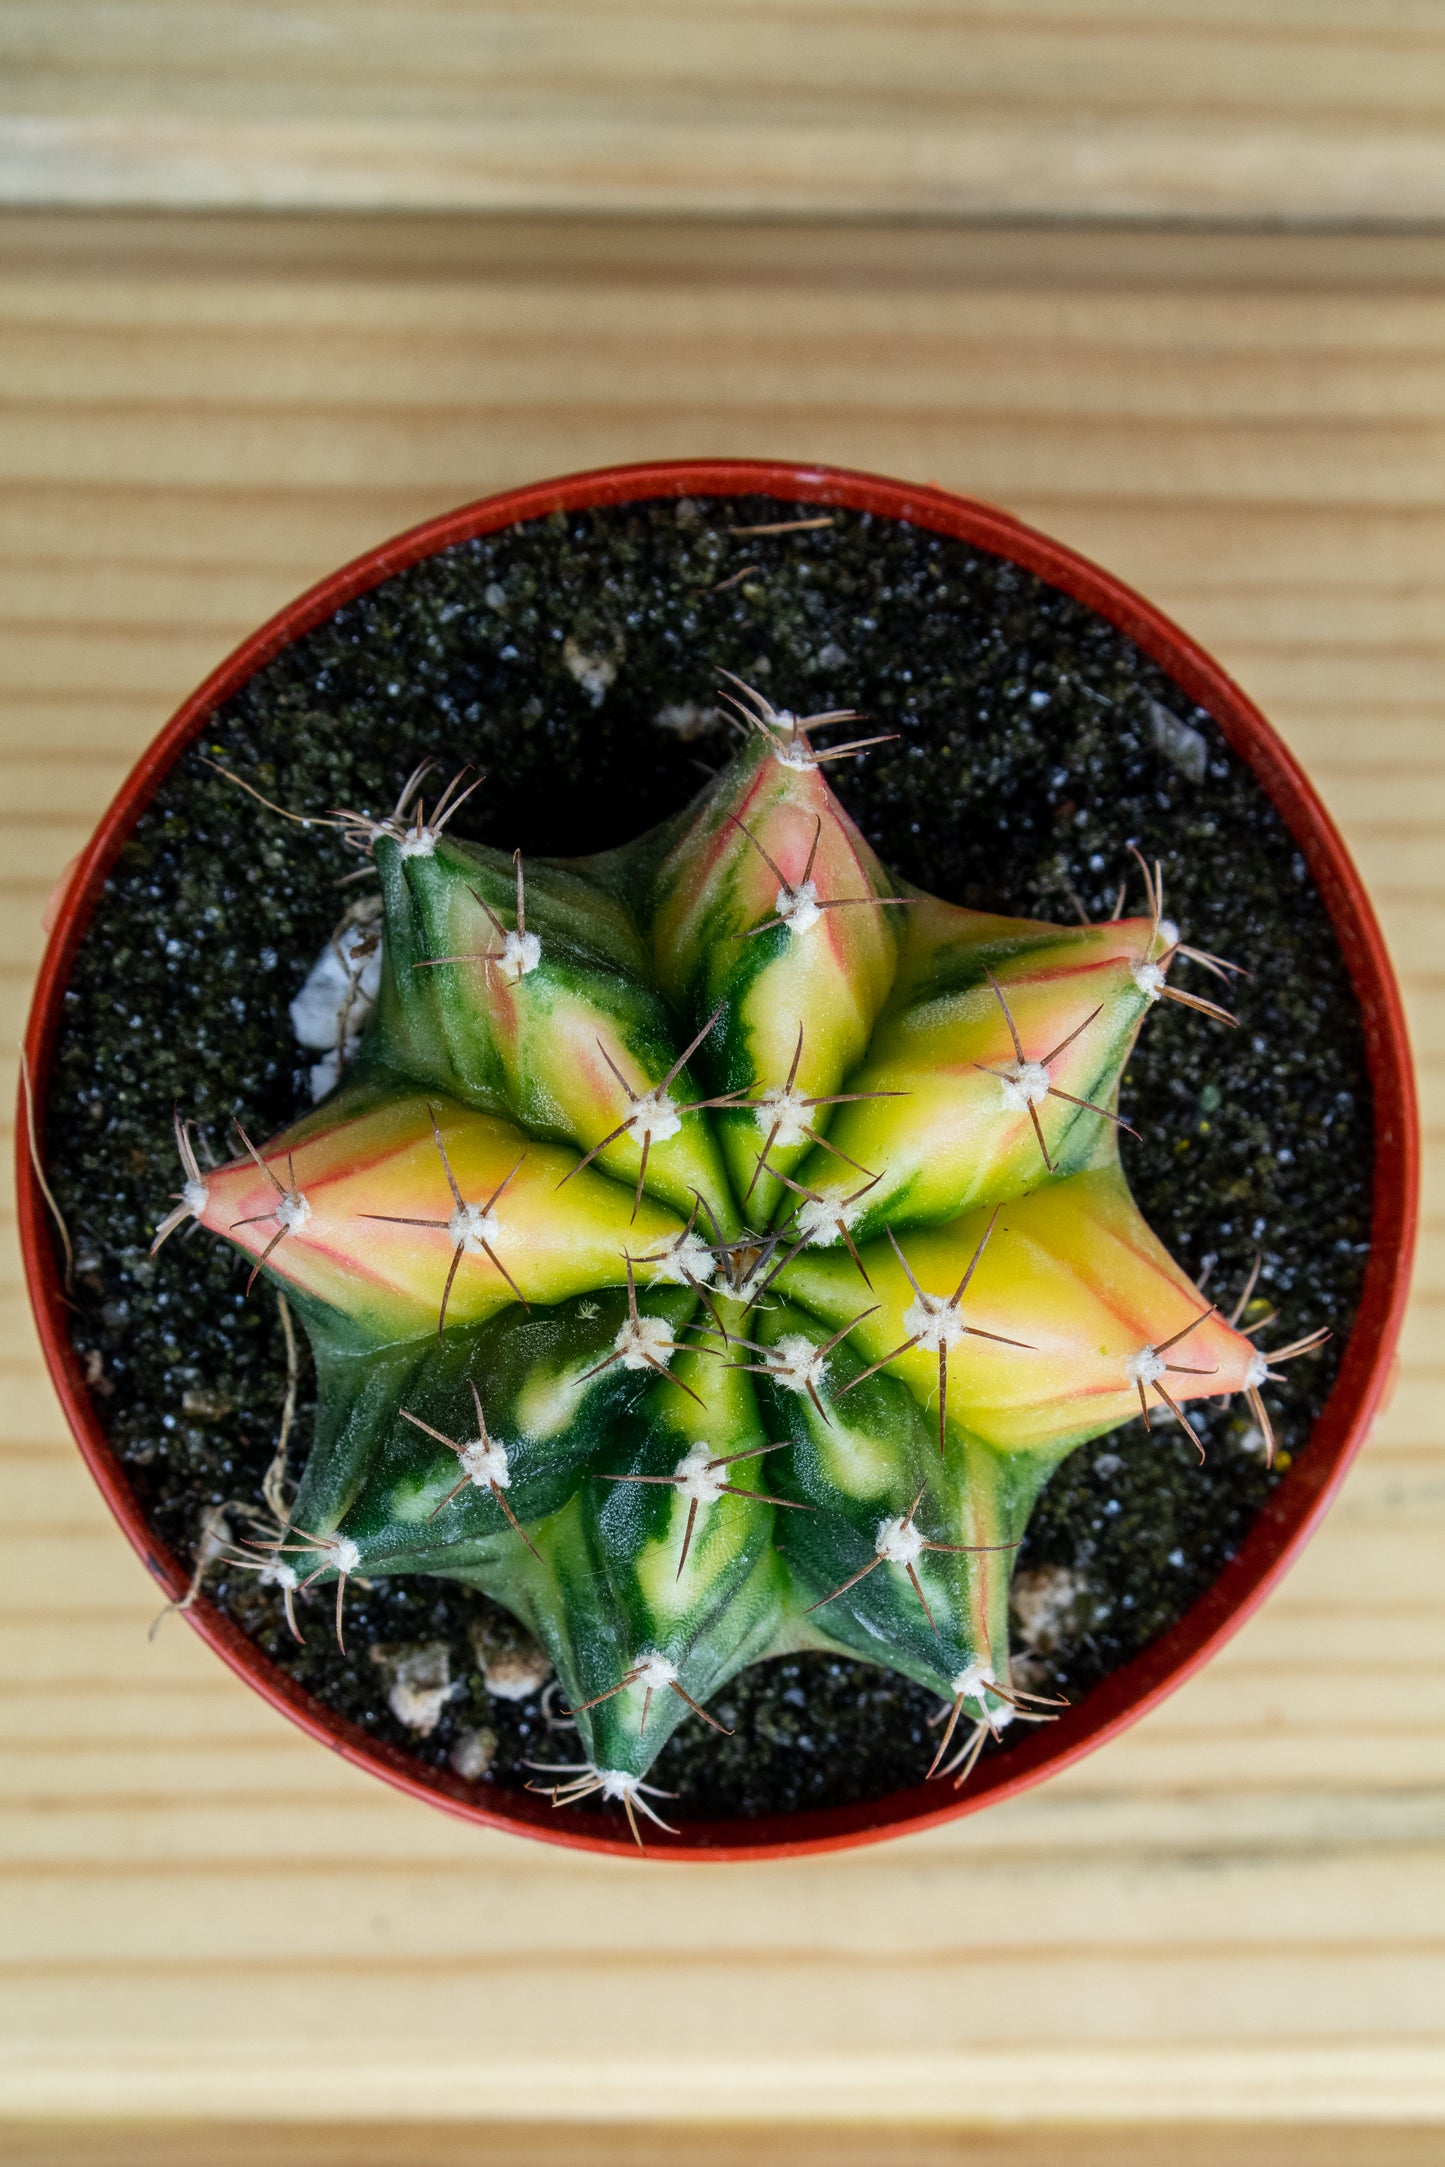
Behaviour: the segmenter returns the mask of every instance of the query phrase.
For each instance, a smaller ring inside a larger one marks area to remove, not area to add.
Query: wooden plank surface
[[[1028,2129],[891,2128],[887,2133],[837,2123],[781,2131],[775,2124],[724,2128],[705,2124],[593,2125],[581,2134],[575,2125],[270,2124],[197,2122],[90,2125],[73,2123],[13,2125],[4,2132],[6,2167],[255,2167],[260,2155],[268,2167],[419,2167],[574,2167],[670,2167],[762,2167],[785,2160],[791,2167],[907,2167],[1439,2167],[1439,2128],[1330,2125],[1067,2125]]]
[[[147,1644],[156,1596],[81,1471],[41,1374],[11,1248],[0,1278],[0,1467],[19,1532],[0,1585],[0,2116],[844,2120],[1002,2124],[1025,2119],[1445,2120],[1445,1356],[1445,860],[1445,511],[1445,242],[537,224],[12,219],[0,222],[0,990],[8,1046],[21,1026],[46,890],[169,707],[265,612],[364,544],[466,496],[583,464],[669,453],[769,453],[876,467],[994,497],[1145,586],[1255,692],[1316,776],[1369,877],[1407,986],[1430,1132],[1424,1245],[1400,1392],[1323,1535],[1230,1651],[1147,1722],[1046,1789],[960,1825],[840,1859],[716,1870],[580,1858],[461,1828],[335,1763],[257,1702],[176,1622]]]
[[[510,5],[464,0],[202,0],[9,0],[0,14],[0,202],[38,204],[243,208],[878,214],[1418,222],[1445,214],[1445,18],[1436,0],[867,0],[512,0]]]

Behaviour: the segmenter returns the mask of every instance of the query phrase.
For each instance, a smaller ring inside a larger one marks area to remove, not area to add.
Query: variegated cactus
[[[934,1689],[951,1710],[936,1767],[961,1781],[990,1732],[1043,1711],[1009,1681],[1008,1595],[1012,1561],[1042,1484],[1073,1448],[1140,1413],[1187,1424],[1187,1400],[1247,1392],[1268,1435],[1261,1394],[1270,1358],[1204,1299],[1138,1215],[1118,1159],[1118,1087],[1137,1030],[1161,997],[1230,1021],[1224,1010],[1168,982],[1183,948],[1149,875],[1149,916],[1071,928],[976,914],[892,879],[829,790],[824,752],[812,736],[847,713],[796,720],[739,686],[744,744],[693,808],[626,849],[570,863],[512,861],[447,833],[455,790],[426,816],[415,777],[391,819],[339,816],[380,873],[384,910],[383,982],[355,1064],[322,1105],[272,1142],[204,1172],[178,1124],[187,1182],[158,1239],[189,1217],[231,1241],[282,1287],[307,1324],[319,1375],[317,1428],[294,1507],[251,1561],[286,1592],[335,1582],[338,1632],[349,1575],[440,1574],[484,1591],[522,1618],[550,1653],[575,1716],[584,1759],[560,1771],[560,1804],[596,1793],[657,1819],[646,1772],[665,1740],[743,1666],[784,1650],[843,1649]]]

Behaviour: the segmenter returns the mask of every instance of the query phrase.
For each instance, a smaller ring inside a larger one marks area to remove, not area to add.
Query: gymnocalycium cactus
[[[270,1143],[203,1173],[178,1121],[186,1184],[156,1240],[190,1217],[234,1243],[283,1288],[307,1326],[319,1375],[317,1429],[293,1508],[250,1558],[284,1591],[335,1582],[338,1620],[349,1575],[441,1574],[487,1592],[522,1619],[549,1651],[576,1720],[585,1760],[559,1770],[558,1804],[599,1793],[657,1820],[645,1774],[668,1735],[746,1664],[800,1647],[839,1650],[899,1670],[952,1704],[935,1768],[963,1780],[988,1734],[1043,1710],[1009,1682],[1008,1599],[1012,1560],[1043,1483],[1069,1451],[1141,1412],[1185,1423],[1188,1399],[1247,1392],[1264,1433],[1268,1366],[1316,1344],[1322,1333],[1266,1357],[1195,1288],[1142,1221],[1118,1160],[1118,1084],[1140,1023],[1161,997],[1233,1021],[1166,975],[1181,954],[1221,974],[1231,967],[1183,946],[1147,873],[1149,916],[1070,928],[947,905],[888,875],[827,786],[817,732],[851,714],[793,718],[739,685],[743,745],[689,811],[627,848],[575,862],[516,861],[449,835],[458,784],[426,816],[415,775],[391,818],[338,815],[350,841],[373,855],[384,906],[381,988],[354,1064],[319,1107]]]

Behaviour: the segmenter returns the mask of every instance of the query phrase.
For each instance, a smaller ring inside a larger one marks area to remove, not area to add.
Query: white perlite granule
[[[381,983],[382,945],[378,927],[353,924],[327,944],[288,1009],[297,1045],[324,1056],[310,1067],[309,1083],[313,1101],[318,1101],[334,1086],[342,1067],[354,1057],[366,1022],[375,1003]]]

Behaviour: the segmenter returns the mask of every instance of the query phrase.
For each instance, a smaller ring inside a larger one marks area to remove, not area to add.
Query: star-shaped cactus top
[[[831,791],[814,733],[846,714],[797,721],[741,688],[742,747],[690,810],[622,851],[571,862],[513,860],[450,835],[455,792],[427,818],[415,777],[392,819],[346,817],[350,838],[373,854],[384,897],[382,986],[356,1062],[327,1100],[280,1136],[204,1173],[180,1130],[187,1183],[163,1231],[191,1216],[236,1245],[283,1288],[306,1322],[318,1365],[320,1414],[298,1497],[265,1558],[286,1589],[353,1574],[444,1574],[508,1605],[546,1644],[576,1716],[585,1755],[559,1797],[602,1794],[654,1815],[642,1778],[669,1733],[744,1665],[785,1649],[842,1648],[936,1689],[968,1723],[964,1755],[1027,1708],[1009,1682],[1008,1591],[1012,1558],[1046,1476],[1072,1448],[1140,1412],[1185,1420],[1188,1399],[1259,1391],[1267,1359],[1201,1295],[1140,1218],[1119,1165],[1118,1084],[1140,1023],[1161,997],[1225,1013],[1168,983],[1181,944],[1151,883],[1149,916],[1069,928],[955,908],[890,877]]]

